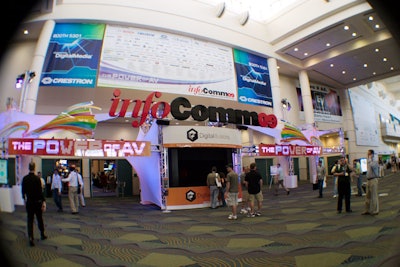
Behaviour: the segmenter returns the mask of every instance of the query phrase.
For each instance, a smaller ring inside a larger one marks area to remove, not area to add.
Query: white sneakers
[[[237,216],[232,214],[231,213],[228,217],[229,220],[237,220]]]

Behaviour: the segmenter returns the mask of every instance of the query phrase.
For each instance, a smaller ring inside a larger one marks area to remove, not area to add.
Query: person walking
[[[58,208],[57,212],[63,212],[62,201],[62,184],[61,177],[57,169],[55,169],[52,175],[52,179],[51,188],[53,199],[54,202]]]
[[[222,207],[226,207],[225,193],[226,191],[226,177],[224,172],[219,172],[220,179],[221,185],[221,187],[219,187],[219,197],[222,204]]]
[[[216,181],[217,180],[219,179],[219,174],[218,174],[216,166],[214,166],[211,168],[211,172],[207,175],[207,178],[206,183],[209,188],[210,192],[210,204],[212,209],[213,209],[217,208],[218,200],[219,189],[218,189]]]
[[[366,187],[365,206],[365,211],[361,215],[378,215],[379,211],[379,203],[378,186],[379,168],[379,164],[375,154],[374,150],[370,149],[367,156],[367,183]]]
[[[279,162],[277,165],[277,173],[274,178],[274,182],[275,196],[279,195],[278,194],[278,190],[280,185],[286,192],[288,196],[290,194],[290,190],[284,186],[284,177],[285,177],[283,169],[280,164]]]
[[[242,192],[242,198],[240,214],[247,214],[250,212],[250,208],[248,202],[249,195],[248,193],[248,189],[246,184],[245,179],[246,174],[250,171],[250,167],[246,166],[242,168],[244,169],[240,175],[240,181]]]
[[[323,188],[324,182],[326,175],[326,171],[324,167],[322,166],[322,162],[320,161],[318,161],[317,170],[318,190],[319,188],[319,198],[322,198],[323,196]]]
[[[37,224],[40,231],[41,239],[42,240],[48,239],[46,238],[43,217],[43,213],[46,208],[46,203],[45,198],[43,194],[42,188],[42,184],[39,176],[35,175],[35,163],[30,161],[28,168],[30,173],[23,177],[22,185],[21,187],[22,195],[24,199],[27,213],[27,229],[29,240],[29,244],[31,247],[35,246],[34,239],[34,233],[33,228],[34,218],[36,215]]]
[[[70,166],[70,172],[67,178],[62,179],[63,182],[68,182],[69,184],[68,194],[70,205],[72,215],[73,214],[78,214],[79,212],[79,207],[78,190],[78,186],[83,184],[83,182],[80,175],[79,176],[75,169],[75,165]]]
[[[250,170],[246,175],[245,179],[246,185],[248,189],[249,197],[250,212],[247,217],[250,217],[261,216],[262,203],[263,199],[262,188],[263,182],[262,177],[256,169],[256,163],[251,163],[250,166]],[[257,201],[257,211],[255,211],[255,201]]]
[[[83,178],[81,174],[77,168],[76,171],[76,172],[79,177],[80,175],[79,179],[83,182],[82,183],[80,186],[80,190],[78,190],[78,196],[79,202],[81,207],[86,207],[86,205],[84,195],[84,183]]]
[[[228,217],[229,220],[236,220],[237,218],[238,195],[239,189],[239,178],[238,173],[234,172],[232,164],[230,164],[230,163],[226,165],[227,173],[226,182],[226,186],[225,199],[227,199],[227,204],[232,208],[232,212]]]
[[[345,208],[347,213],[352,212],[351,207],[350,199],[351,197],[351,181],[350,174],[351,170],[347,164],[346,165],[346,161],[344,157],[343,157],[339,159],[339,164],[335,169],[334,175],[338,177],[338,192],[337,213],[339,213],[339,215],[342,211],[343,199],[345,200]]]

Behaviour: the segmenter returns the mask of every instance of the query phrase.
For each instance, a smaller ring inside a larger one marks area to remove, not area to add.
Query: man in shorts
[[[262,189],[263,182],[262,177],[256,169],[256,164],[251,162],[250,167],[250,171],[246,174],[245,179],[246,184],[248,189],[249,196],[250,212],[247,217],[250,217],[261,216],[261,211],[263,198]],[[256,199],[257,203],[257,211],[255,211],[254,203]]]
[[[227,171],[226,180],[226,185],[225,198],[228,205],[232,207],[232,212],[228,217],[229,220],[236,220],[237,218],[238,195],[239,187],[239,178],[238,174],[233,171],[233,167],[232,164],[227,164],[226,167]]]

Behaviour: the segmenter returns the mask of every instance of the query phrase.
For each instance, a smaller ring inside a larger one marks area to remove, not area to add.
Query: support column
[[[305,123],[310,126],[310,129],[316,127],[315,124],[314,112],[312,103],[312,99],[310,86],[307,71],[303,70],[299,72],[299,78],[301,90],[303,104],[305,117]],[[317,173],[316,168],[319,157],[311,156],[309,159],[310,166],[309,167],[310,182],[315,184],[316,180],[316,175]]]
[[[273,112],[277,118],[278,119],[278,123],[277,128],[281,130],[282,130],[284,125],[283,119],[283,112],[281,104],[280,83],[279,79],[279,75],[277,65],[277,60],[274,58],[268,58],[268,65],[270,77],[270,81],[272,94],[273,104]],[[284,159],[286,158],[284,157],[278,157],[277,159],[281,166],[287,175],[288,165],[288,161]],[[281,137],[277,138],[275,138],[275,143],[280,145],[281,141]]]
[[[25,87],[26,92],[22,93],[22,96],[24,96],[22,107],[21,106],[22,111],[28,114],[35,114],[36,109],[37,97],[39,88],[40,78],[44,62],[48,47],[55,25],[55,20],[47,20],[44,25],[39,38],[34,55],[30,71],[34,71],[36,75],[36,78],[32,80],[32,82]]]

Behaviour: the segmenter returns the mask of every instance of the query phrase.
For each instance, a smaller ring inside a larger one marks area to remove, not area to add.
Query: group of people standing
[[[352,194],[351,184],[352,180],[356,179],[357,190],[356,195],[359,196],[363,196],[363,185],[362,174],[360,164],[357,160],[353,160],[353,165],[350,165],[345,157],[341,157],[332,168],[331,172],[334,178],[333,185],[334,186],[333,193],[333,197],[337,199],[337,212],[338,214],[342,213],[343,207],[343,199],[345,203],[345,211],[349,213],[353,212],[351,208],[351,192]],[[374,152],[374,150],[370,149],[367,155],[367,172],[366,176],[367,180],[365,192],[365,210],[361,215],[376,215],[379,213],[378,178],[380,177],[379,172],[379,165],[378,160]],[[323,184],[326,177],[326,171],[319,160],[317,167],[317,177],[319,193],[319,198],[323,198]]]
[[[214,209],[218,207],[218,198],[219,196],[223,204],[230,206],[232,210],[230,215],[228,217],[229,220],[237,220],[239,186],[241,185],[242,189],[242,205],[246,202],[246,207],[242,206],[240,213],[245,213],[249,217],[261,216],[263,197],[262,189],[263,183],[262,177],[256,169],[257,168],[255,163],[251,163],[249,168],[246,167],[240,177],[233,169],[232,164],[227,164],[226,167],[227,173],[225,178],[225,175],[217,172],[217,168],[213,166],[210,173],[207,176],[207,185],[210,191],[210,198],[211,208]],[[219,181],[224,180],[225,185],[225,189],[222,189],[223,195],[221,196],[219,187],[223,187],[221,182],[221,186],[219,186]],[[257,202],[257,210],[255,207],[255,202]]]

